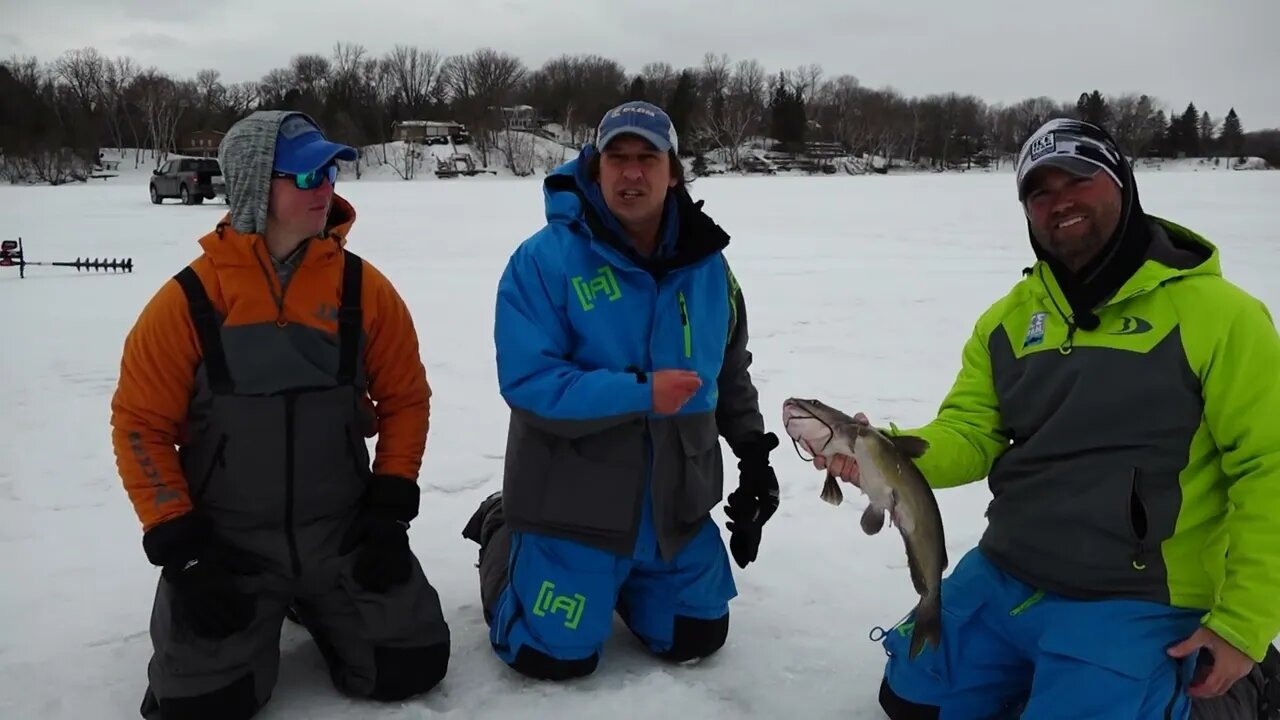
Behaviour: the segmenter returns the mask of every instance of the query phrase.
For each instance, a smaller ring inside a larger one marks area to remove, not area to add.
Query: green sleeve
[[[987,340],[988,334],[981,329],[990,323],[981,322],[964,346],[961,368],[935,419],[924,427],[906,430],[894,430],[894,434],[916,435],[929,442],[929,449],[915,463],[932,487],[941,488],[960,486],[986,478],[994,462],[1009,445],[1003,432]]]
[[[1256,661],[1261,661],[1268,645],[1280,632],[1280,335],[1264,305],[1251,298],[1203,351],[1201,373],[1205,423],[1221,455],[1220,468],[1228,484],[1226,492],[1230,505],[1225,523],[1229,547],[1225,565],[1225,580],[1216,602],[1203,624]],[[1204,325],[1222,327],[1217,319]]]

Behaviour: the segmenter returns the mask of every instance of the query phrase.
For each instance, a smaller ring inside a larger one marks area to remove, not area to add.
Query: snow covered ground
[[[697,667],[672,667],[650,660],[619,623],[596,675],[561,687],[525,681],[492,656],[478,602],[476,547],[458,534],[479,500],[500,486],[506,412],[495,386],[491,335],[494,285],[510,250],[542,223],[542,197],[536,179],[477,178],[425,185],[395,181],[339,183],[359,212],[350,244],[395,281],[415,314],[435,398],[422,478],[422,514],[411,529],[412,544],[440,593],[453,633],[453,658],[447,680],[426,698],[390,707],[351,702],[332,690],[318,652],[300,629],[286,625],[280,684],[263,718],[594,717],[879,718],[875,695],[885,655],[867,634],[897,622],[915,602],[898,534],[864,537],[857,524],[861,498],[835,509],[818,500],[822,477],[784,445],[773,457],[783,488],[781,509],[765,530],[760,560],[737,576],[729,640],[722,652]],[[133,257],[133,275],[88,275],[68,269],[31,267],[25,280],[0,267],[0,579],[0,719],[136,717],[150,651],[147,627],[156,573],[142,555],[139,528],[116,475],[108,423],[122,340],[147,298],[198,251],[194,241],[226,211],[222,204],[151,206],[143,175],[68,187],[0,187],[0,238],[23,237],[30,261],[90,256]],[[930,419],[958,367],[959,351],[980,312],[1009,288],[1032,257],[1009,173],[857,177],[704,178],[693,186],[708,212],[734,236],[729,254],[747,295],[756,377],[769,427],[780,434],[780,405],[788,395],[815,396],[880,422],[919,423]],[[1199,230],[1220,245],[1227,276],[1280,312],[1280,252],[1276,248],[1280,173],[1147,173],[1138,175],[1146,208]],[[940,493],[952,563],[974,544],[983,529],[987,488],[981,483]]]

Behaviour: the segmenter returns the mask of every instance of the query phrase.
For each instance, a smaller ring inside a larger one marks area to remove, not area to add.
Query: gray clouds
[[[770,73],[817,62],[827,77],[848,73],[870,87],[892,86],[908,96],[952,91],[974,94],[991,103],[1011,103],[1040,94],[1067,101],[1095,88],[1106,94],[1144,91],[1179,113],[1191,101],[1219,121],[1234,104],[1247,130],[1280,126],[1280,87],[1273,78],[1280,65],[1280,45],[1272,37],[1280,22],[1280,3],[1268,0],[1089,0],[1043,6],[1011,0],[968,0],[959,4],[925,0],[787,0],[783,2],[712,0],[649,0],[643,3],[609,3],[596,0],[427,0],[362,0],[340,6],[297,0],[208,0],[204,2],[154,2],[147,0],[0,0],[0,57],[33,54],[48,62],[67,49],[92,45],[107,55],[132,55],[140,64],[188,77],[205,66],[219,69],[225,82],[257,79],[302,52],[329,54],[336,41],[358,42],[379,55],[399,42],[454,55],[487,45],[516,55],[532,68],[559,54],[594,53],[620,61],[632,74],[648,61],[667,61],[677,68],[700,64],[704,52],[727,53],[732,60],[757,58]]]

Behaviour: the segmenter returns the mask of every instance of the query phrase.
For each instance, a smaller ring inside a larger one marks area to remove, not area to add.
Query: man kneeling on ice
[[[757,559],[763,527],[779,506],[778,481],[768,459],[779,439],[765,430],[749,368],[751,361],[745,300],[724,256],[730,238],[688,193],[675,128],[665,110],[645,102],[627,102],[606,113],[579,157],[551,173],[543,184],[547,223],[513,251],[498,283],[494,328],[498,384],[511,412],[502,490],[481,502],[462,534],[479,545],[480,594],[494,652],[515,671],[530,677],[562,682],[595,672],[616,613],[651,654],[680,663],[709,657],[723,647],[729,631],[729,603],[737,594],[729,556],[743,569]],[[727,497],[728,549],[710,512],[721,502],[726,478],[718,437],[724,437],[738,461],[738,485]]]
[[[888,633],[883,644],[889,656],[879,702],[893,720],[1011,717],[1114,718],[1276,718],[1280,670],[1273,642],[1280,630],[1280,335],[1263,304],[1223,278],[1217,248],[1189,229],[1143,213],[1130,166],[1110,136],[1093,125],[1059,118],[1043,125],[1020,150],[1017,185],[1038,261],[1012,291],[983,314],[963,351],[961,370],[935,421],[902,433],[923,437],[930,447],[915,463],[934,489],[988,479],[993,496],[985,534],[942,583],[942,645],[909,658],[910,620]],[[819,454],[814,463],[845,480],[857,483],[857,464],[843,454],[826,461]]]
[[[268,703],[279,676],[281,627],[289,607],[314,638],[336,687],[346,695],[382,701],[401,701],[435,688],[447,672],[451,636],[438,597],[411,548],[406,530],[419,511],[418,477],[426,444],[431,395],[411,314],[387,276],[346,247],[357,212],[335,189],[339,159],[354,161],[356,150],[327,140],[310,116],[292,111],[258,111],[234,123],[220,144],[219,159],[227,181],[229,212],[199,242],[201,254],[154,293],[125,340],[119,383],[111,405],[112,439],[120,475],[143,531],[141,544],[148,560],[160,568],[150,626],[152,652],[140,714],[148,720],[248,720]],[[372,460],[364,438],[379,436]]]

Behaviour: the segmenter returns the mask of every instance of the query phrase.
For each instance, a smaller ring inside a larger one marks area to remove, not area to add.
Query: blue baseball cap
[[[276,142],[273,167],[276,171],[293,174],[305,173],[320,168],[336,158],[348,161],[354,161],[359,157],[354,148],[327,140],[317,125],[303,114],[293,114],[286,118],[279,127]]]
[[[640,101],[631,101],[618,106],[607,112],[600,121],[597,131],[596,148],[602,151],[615,137],[624,134],[634,134],[648,141],[660,151],[678,150],[678,142],[677,133],[671,120],[665,111],[651,103]]]

